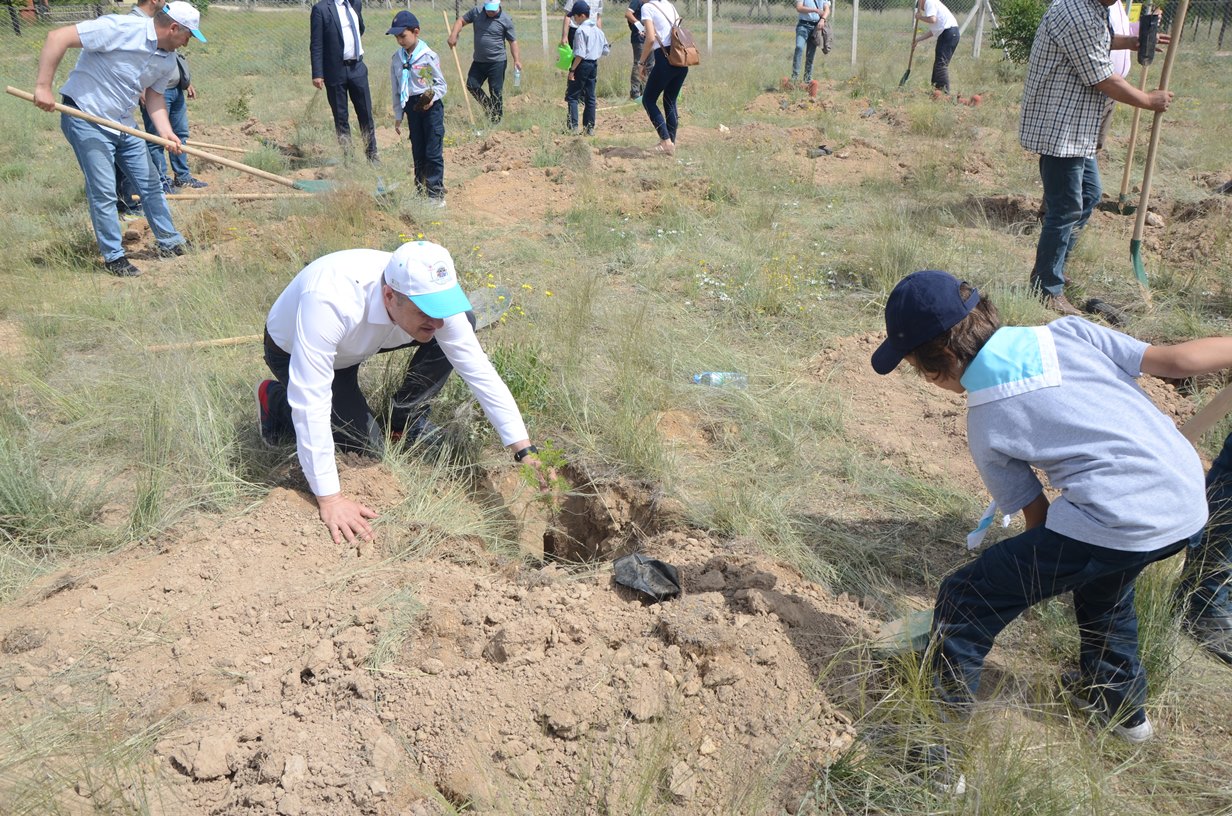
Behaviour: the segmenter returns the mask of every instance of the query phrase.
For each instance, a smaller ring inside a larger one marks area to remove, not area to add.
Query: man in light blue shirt
[[[48,111],[56,109],[51,84],[57,68],[70,47],[83,50],[61,91],[64,105],[135,128],[133,110],[142,94],[158,135],[172,143],[174,152],[179,152],[180,141],[171,128],[162,91],[176,73],[175,49],[185,46],[191,36],[205,41],[199,30],[200,15],[189,3],[175,0],[150,20],[131,16],[107,16],[51,31],[41,51],[34,94],[36,106]],[[115,166],[118,162],[139,191],[162,258],[184,255],[185,238],[175,229],[159,180],[152,174],[146,144],[139,138],[62,113],[61,130],[73,148],[84,175],[91,218],[107,272],[129,278],[141,274],[125,257],[116,206]]]

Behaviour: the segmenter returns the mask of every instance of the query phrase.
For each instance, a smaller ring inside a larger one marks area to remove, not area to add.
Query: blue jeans
[[[1041,526],[991,546],[981,556],[943,579],[935,605],[932,639],[938,645],[933,670],[936,691],[941,700],[964,711],[977,693],[985,657],[1002,629],[1029,607],[1051,597],[1071,591],[1080,637],[1080,672],[1083,684],[1096,688],[1110,712],[1141,709],[1146,697],[1146,676],[1138,657],[1138,630],[1134,599],[1134,580],[1147,565],[1181,551],[1189,540],[1182,540],[1150,552],[1126,552],[1095,546],[1052,532]]]
[[[189,137],[187,107],[184,92],[175,87],[164,92],[164,97],[172,131],[180,138],[182,142],[187,142]],[[165,148],[152,142],[147,144],[151,158],[159,175],[160,181],[169,181]],[[171,154],[170,163],[176,180],[185,180],[192,177],[185,154]],[[147,110],[143,106],[141,110],[145,129],[149,134],[157,133]]]
[[[957,25],[944,30],[938,37],[935,49],[935,55],[931,79],[933,87],[941,90],[948,94],[950,89],[948,66],[959,43],[960,37],[960,31]]]
[[[186,242],[176,229],[159,181],[153,172],[145,142],[134,136],[105,130],[100,126],[62,113],[61,129],[73,149],[84,176],[87,202],[98,245],[105,261],[111,261],[125,256],[116,202],[117,194],[115,167],[118,163],[141,197],[146,217],[160,247],[169,249]]]
[[[670,65],[665,48],[656,50],[654,65],[649,74],[643,92],[643,106],[657,132],[660,139],[675,142],[678,126],[677,99],[688,73],[688,68]],[[663,112],[659,111],[658,102],[660,96],[663,96]]]
[[[578,110],[579,102],[583,102],[582,125],[589,133],[595,128],[597,106],[596,90],[597,70],[597,60],[582,60],[574,71],[574,79],[568,81],[565,96],[568,108],[568,130],[576,132],[578,127]]]
[[[797,80],[800,74],[802,56],[804,59],[804,78],[806,82],[811,80],[817,46],[812,41],[811,36],[813,31],[819,23],[798,19],[795,30],[795,48],[794,52],[791,77],[793,81]]]
[[[418,192],[426,192],[430,198],[439,199],[445,196],[443,151],[444,123],[443,103],[438,99],[425,111],[414,110],[418,97],[413,96],[408,99],[404,112],[411,144],[415,181]]]
[[[1087,222],[1102,193],[1098,166],[1094,157],[1057,157],[1040,155],[1039,164],[1045,210],[1034,266],[1031,273],[1031,287],[1047,295],[1061,295],[1065,284],[1064,266],[1080,232]]]
[[[1180,600],[1187,605],[1187,614],[1192,618],[1207,616],[1232,618],[1232,518],[1232,433],[1226,439],[1222,450],[1212,465],[1206,480],[1210,520],[1201,537],[1195,537],[1186,553],[1185,567],[1179,590]]]
[[[476,99],[488,115],[491,122],[496,123],[500,122],[503,116],[503,89],[507,68],[507,60],[491,62],[471,62],[466,81],[466,88]],[[483,85],[486,80],[488,87],[488,93],[483,92]]]

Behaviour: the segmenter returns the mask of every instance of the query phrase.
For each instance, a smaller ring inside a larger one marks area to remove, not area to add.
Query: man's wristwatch
[[[514,453],[514,458],[515,462],[520,463],[528,456],[534,454],[538,454],[539,450],[536,446],[532,444]]]

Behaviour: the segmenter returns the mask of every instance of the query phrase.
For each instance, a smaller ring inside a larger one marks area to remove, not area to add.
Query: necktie
[[[357,59],[361,56],[361,48],[360,35],[357,28],[355,17],[348,0],[343,0],[343,6],[353,38],[354,46],[354,58]]]

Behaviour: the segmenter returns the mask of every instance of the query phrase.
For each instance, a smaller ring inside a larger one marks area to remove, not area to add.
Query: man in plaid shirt
[[[1080,314],[1064,296],[1064,266],[1079,231],[1086,224],[1102,193],[1095,155],[1101,120],[1107,108],[1116,101],[1153,111],[1165,111],[1174,96],[1168,91],[1141,92],[1113,70],[1110,50],[1138,48],[1138,36],[1113,36],[1107,8],[1120,0],[1055,0],[1048,8],[1035,34],[1024,91],[1019,137],[1024,149],[1040,154],[1039,165],[1044,194],[1045,213],[1030,283],[1050,308],[1063,314]],[[1161,34],[1159,42],[1165,44],[1169,39]]]

